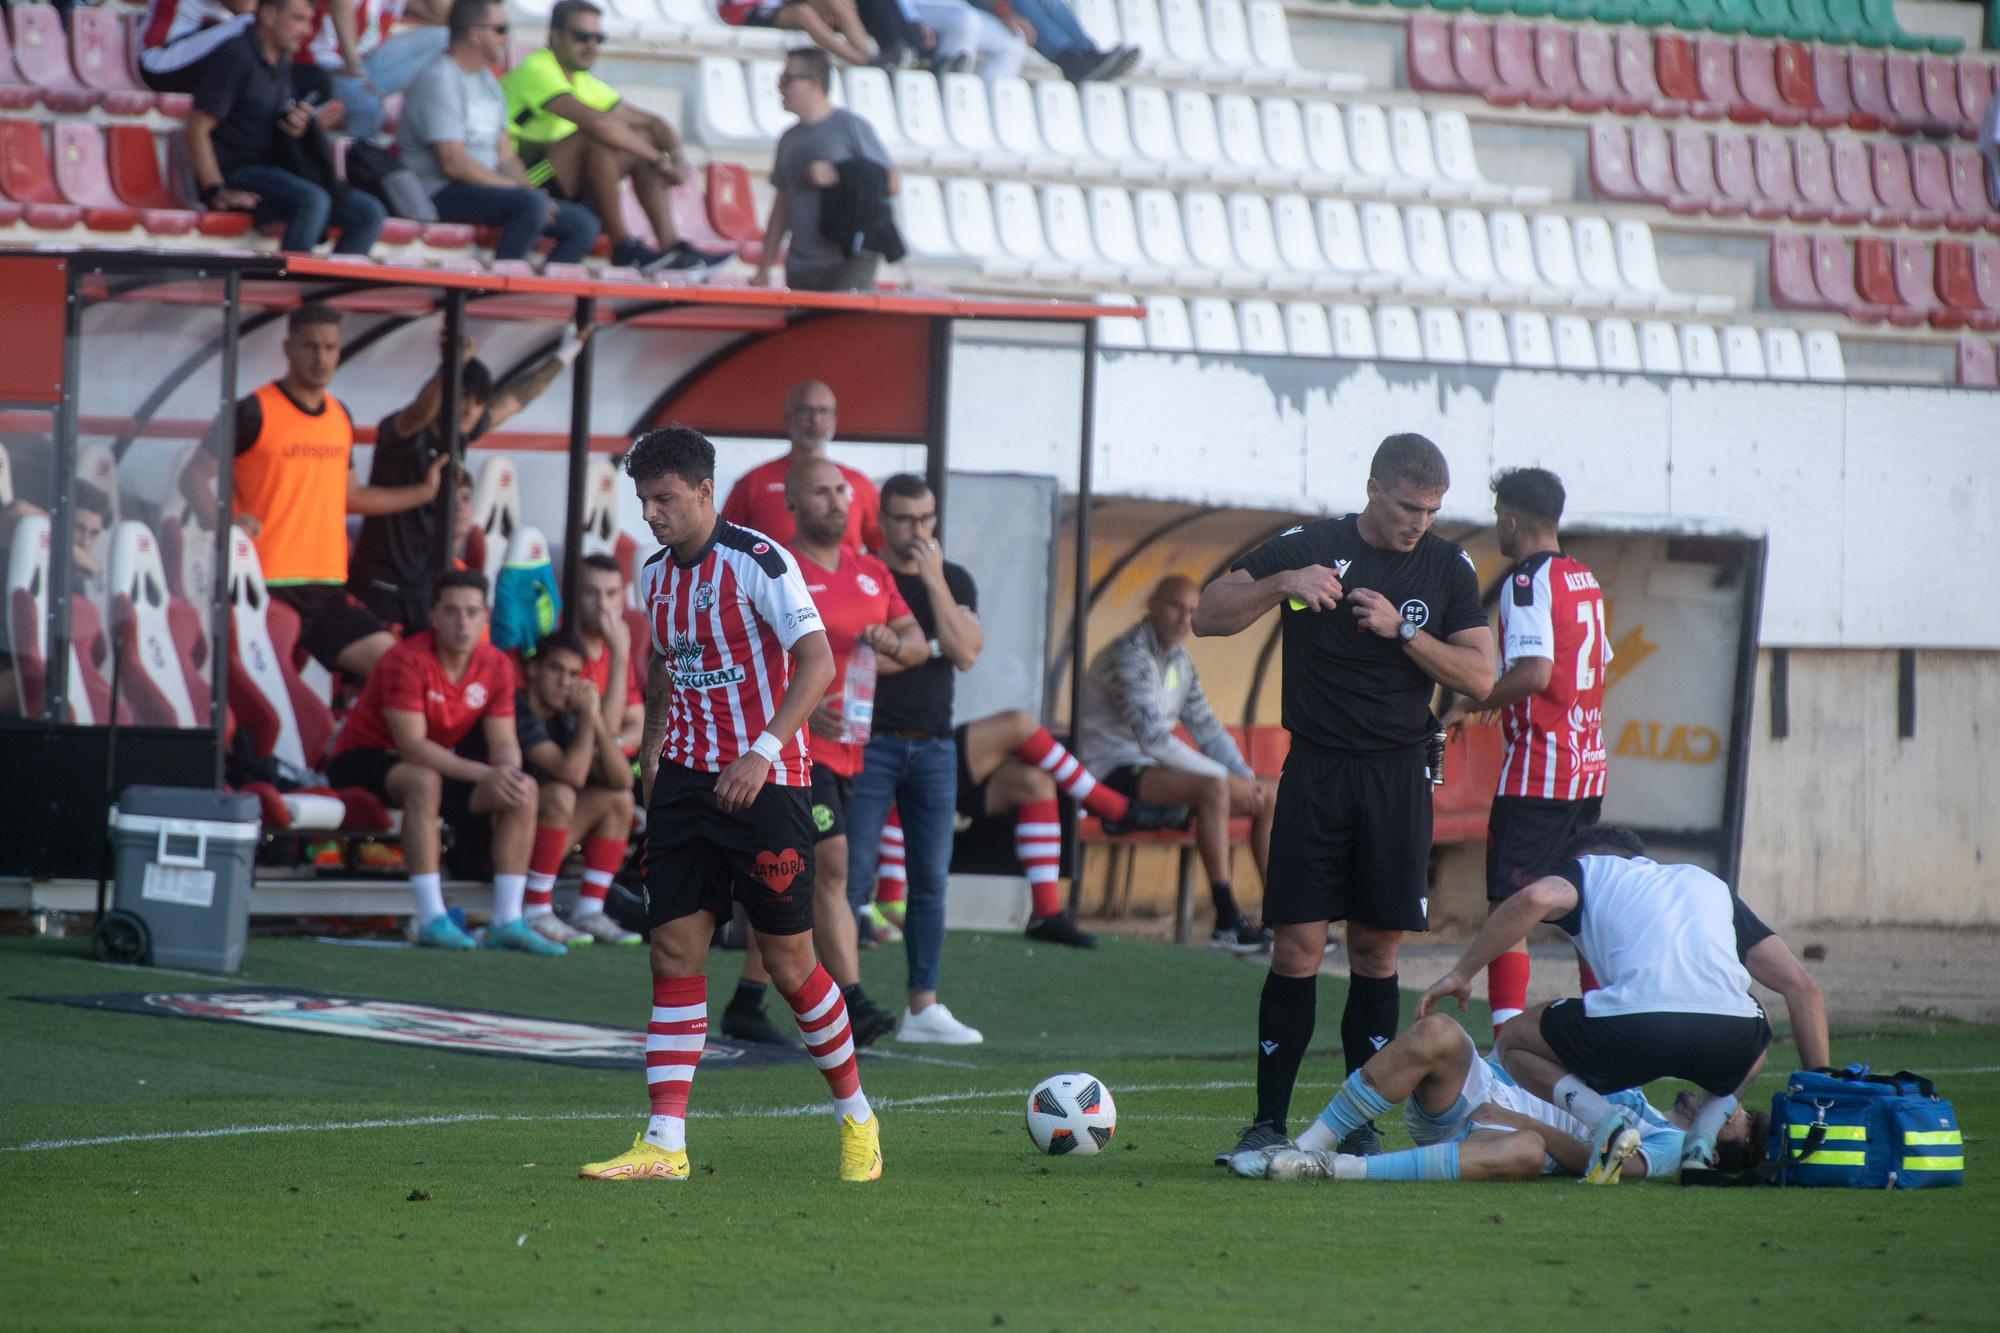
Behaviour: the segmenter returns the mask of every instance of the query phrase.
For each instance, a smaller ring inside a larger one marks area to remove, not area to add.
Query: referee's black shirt
[[[1398,642],[1363,630],[1346,604],[1329,611],[1298,610],[1281,601],[1283,632],[1283,724],[1295,739],[1328,751],[1358,755],[1419,751],[1427,738],[1435,685]],[[1335,571],[1344,590],[1367,588],[1380,593],[1423,631],[1440,638],[1487,624],[1472,563],[1460,546],[1428,532],[1408,554],[1371,546],[1359,534],[1355,515],[1296,526],[1252,551],[1234,566],[1260,580],[1281,571],[1319,564]]]

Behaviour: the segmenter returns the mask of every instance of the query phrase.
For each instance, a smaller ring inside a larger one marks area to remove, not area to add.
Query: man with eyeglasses
[[[505,59],[508,28],[504,8],[493,0],[453,0],[448,21],[450,42],[445,52],[425,66],[409,85],[396,134],[401,162],[415,173],[444,221],[499,227],[495,259],[526,259],[536,238],[546,235],[555,240],[549,263],[578,263],[587,255],[600,230],[596,215],[583,205],[551,197],[534,188],[508,137],[506,99],[490,67]]]
[[[778,138],[771,174],[774,194],[754,283],[768,284],[776,256],[785,251],[785,284],[792,289],[829,292],[873,290],[882,255],[866,248],[852,254],[822,233],[822,196],[841,183],[840,165],[858,160],[873,164],[884,176],[883,191],[890,197],[899,192],[900,176],[873,126],[854,112],[831,105],[828,90],[832,71],[826,53],[814,47],[789,51],[779,82],[783,107],[799,119]]]
[[[809,379],[793,384],[785,398],[785,428],[791,444],[790,452],[755,466],[734,484],[720,512],[725,520],[761,532],[788,546],[795,537],[796,519],[786,500],[787,477],[798,464],[824,457],[837,425],[835,394],[824,382]],[[878,519],[880,502],[874,483],[861,471],[839,464],[851,492],[844,545],[876,553],[883,549],[883,533]]]
[[[671,190],[688,179],[689,168],[678,133],[661,118],[634,106],[592,74],[604,40],[601,9],[589,0],[560,0],[549,13],[547,46],[531,54],[501,80],[514,140],[528,182],[560,200],[589,204],[612,240],[612,264],[650,274],[664,271],[700,279],[728,262],[729,256],[697,249],[680,238],[672,217]],[[662,250],[644,243],[627,228],[619,195],[621,183],[627,178]]]

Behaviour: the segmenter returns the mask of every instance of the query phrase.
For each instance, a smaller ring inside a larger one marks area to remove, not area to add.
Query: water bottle
[[[875,649],[862,639],[856,643],[850,652],[842,688],[841,707],[842,724],[840,740],[845,744],[865,744],[871,735],[873,708],[878,675]]]
[[[1427,774],[1432,785],[1441,786],[1445,781],[1444,764],[1449,738],[1448,731],[1434,723],[1435,729],[1427,742]]]

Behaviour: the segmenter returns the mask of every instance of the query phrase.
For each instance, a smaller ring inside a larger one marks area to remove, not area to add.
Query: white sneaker
[[[541,913],[528,919],[528,924],[537,934],[550,941],[568,948],[594,943],[594,937],[573,928],[551,911]]]
[[[630,945],[642,942],[642,937],[621,927],[600,910],[585,915],[577,916],[569,923],[572,929],[588,936],[598,942],[614,945]]]
[[[903,1042],[954,1045],[975,1045],[984,1041],[979,1031],[958,1021],[942,1003],[934,1002],[922,1011],[906,1011],[895,1034],[895,1040]]]

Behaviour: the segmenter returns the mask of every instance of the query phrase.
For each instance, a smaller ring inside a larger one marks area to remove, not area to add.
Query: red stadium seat
[[[1575,52],[1568,25],[1544,22],[1536,25],[1533,32],[1533,64],[1540,87],[1528,94],[1528,105],[1541,109],[1554,109],[1568,105],[1577,92]]]
[[[1749,137],[1740,130],[1717,130],[1714,139],[1714,172],[1718,194],[1733,206],[1739,204],[1753,219],[1770,220],[1786,215],[1784,202],[1773,202],[1764,197],[1758,187],[1753,166]]]
[[[1684,37],[1674,33],[1661,32],[1654,34],[1657,84],[1662,94],[1682,105],[1687,114],[1698,120],[1720,119],[1726,112],[1728,104],[1707,97],[1698,74],[1695,47]]]
[[[1975,138],[1987,107],[1995,91],[1996,78],[2000,78],[2000,68],[1987,62],[1968,59],[1960,62],[1957,81],[1959,112],[1958,132],[1964,137]]]
[[[1634,174],[1630,136],[1625,125],[1617,121],[1599,120],[1592,123],[1590,133],[1589,171],[1593,192],[1601,199],[1625,202],[1646,201],[1653,197],[1637,182]]]
[[[1931,143],[1914,143],[1909,146],[1908,161],[1913,198],[1918,209],[1941,215],[1946,226],[1955,231],[1970,232],[1980,228],[1985,210],[1973,212],[1958,208],[1943,148]]]
[[[1950,149],[1947,156],[1947,169],[1955,209],[1976,216],[1987,230],[2000,233],[2000,213],[1992,209],[1986,193],[1984,163],[1975,147],[1958,146]]]
[[[0,110],[17,111],[32,108],[39,99],[39,91],[18,73],[12,51],[12,43],[5,20],[0,18]]]
[[[1811,241],[1814,281],[1822,296],[1834,307],[1856,322],[1867,324],[1881,323],[1886,317],[1887,310],[1864,299],[1855,286],[1856,259],[1851,257],[1844,241],[1837,234],[1814,234]]]
[[[1915,56],[1892,51],[1885,56],[1885,90],[1890,113],[1886,121],[1889,128],[1898,133],[1907,134],[1920,132],[1924,127],[1926,114],[1919,72]]]
[[[1874,128],[1873,122],[1855,109],[1850,89],[1847,51],[1839,47],[1827,44],[1817,44],[1810,50],[1818,108],[1808,113],[1808,123],[1821,129],[1848,124],[1857,129]]]
[[[1626,116],[1647,113],[1655,116],[1670,117],[1686,114],[1689,109],[1685,98],[1666,92],[1659,79],[1654,48],[1648,34],[1634,29],[1621,28],[1614,37],[1617,77],[1626,97],[1623,104],[1614,104],[1613,109]]]
[[[1682,195],[1713,216],[1722,217],[1740,216],[1747,211],[1747,201],[1725,197],[1716,182],[1714,146],[1707,131],[1694,127],[1675,129],[1672,138],[1672,155],[1674,175]]]
[[[1695,78],[1700,97],[1720,107],[1727,116],[1747,123],[1762,119],[1762,111],[1748,104],[1738,83],[1731,40],[1720,36],[1702,36],[1694,42]]]
[[[80,83],[103,94],[103,109],[116,115],[141,115],[155,108],[159,100],[134,77],[127,48],[127,28],[122,16],[105,7],[73,6],[69,12],[70,60]]]
[[[42,4],[16,4],[12,8],[15,63],[24,81],[37,89],[41,103],[52,111],[70,113],[85,111],[102,101],[102,94],[83,85],[74,75],[67,53],[68,42],[60,15],[54,7]]]
[[[22,206],[27,225],[39,230],[65,231],[84,221],[84,209],[65,202],[51,173],[39,123],[22,120],[0,121],[0,197]],[[123,227],[110,230],[129,230],[134,219],[128,219]]]
[[[1761,120],[1786,127],[1802,124],[1805,118],[1804,110],[1791,104],[1782,96],[1777,83],[1774,48],[1771,43],[1759,39],[1741,38],[1734,43],[1736,81],[1743,103],[1730,111],[1730,118],[1742,123],[1754,123]]]
[[[108,176],[118,199],[144,213],[193,212],[196,229],[201,235],[228,240],[246,235],[252,226],[251,214],[239,212],[204,212],[191,209],[165,185],[154,135],[142,125],[116,124],[104,127]]]
[[[1835,309],[1834,303],[1821,292],[1815,279],[1811,240],[1803,233],[1786,231],[1772,234],[1768,253],[1772,304],[1782,309],[1823,310]]]
[[[192,209],[142,210],[132,208],[115,190],[109,173],[104,139],[98,126],[82,119],[58,122],[52,130],[55,180],[68,202],[86,207],[86,222],[95,230],[129,229],[103,225],[103,220],[125,214],[151,235],[180,236],[195,232],[199,215]],[[90,221],[95,214],[100,221]]]
[[[739,163],[711,162],[706,169],[706,205],[709,219],[716,233],[740,248],[745,245],[761,245],[764,230],[757,213],[748,169]]]
[[[1497,82],[1496,87],[1506,99],[1504,105],[1528,104],[1546,108],[1551,105],[1542,86],[1536,65],[1534,34],[1527,24],[1517,20],[1504,19],[1495,23],[1491,29],[1493,65]],[[1489,101],[1500,101],[1489,93]]]
[[[1774,65],[1777,91],[1783,102],[1809,121],[1822,113],[1813,62],[1807,47],[1796,42],[1778,42],[1775,47]]]
[[[1764,212],[1753,206],[1752,215],[1761,218],[1791,217],[1796,220],[1814,220],[1825,215],[1805,203],[1800,197],[1796,181],[1792,148],[1786,136],[1767,131],[1756,134],[1751,143],[1753,173],[1757,194],[1764,202]]]
[[[1973,248],[1967,243],[1941,240],[1935,247],[1934,287],[1940,302],[1959,314],[1968,326],[1978,331],[1991,332],[2000,328],[2000,309],[1988,309],[1981,300],[1975,279]]]
[[[1793,165],[1800,201],[1795,217],[1802,221],[1815,221],[1826,218],[1851,224],[1865,218],[1865,213],[1844,207],[1837,194],[1832,175],[1831,157],[1826,140],[1817,134],[1803,132],[1792,139]]]
[[[1909,157],[1900,143],[1878,140],[1869,145],[1868,156],[1875,193],[1884,210],[1870,219],[1880,225],[1899,223],[1920,228],[1936,228],[1944,223],[1943,211],[1924,208],[1916,200],[1911,179]]]
[[[1896,327],[1915,327],[1925,322],[1926,310],[1911,307],[1905,300],[1898,282],[1895,255],[1889,242],[1882,237],[1862,236],[1855,240],[1855,287],[1864,301],[1882,308],[1887,321]]]
[[[1574,39],[1576,85],[1569,102],[1570,109],[1583,114],[1590,114],[1608,108],[1622,115],[1635,115],[1647,108],[1628,96],[1617,78],[1616,59],[1612,35],[1608,29],[1594,25],[1575,28]]]
[[[1411,16],[1406,35],[1407,66],[1411,85],[1421,91],[1458,93],[1470,90],[1453,63],[1453,41],[1450,25],[1441,15],[1426,11]]]
[[[1673,151],[1668,132],[1663,126],[1651,121],[1637,121],[1631,127],[1633,178],[1639,189],[1677,214],[1689,215],[1705,211],[1706,201],[1686,193],[1676,179],[1673,162]]]
[[[1943,57],[1925,57],[1919,61],[1919,77],[1926,133],[1940,137],[1949,137],[1958,134],[1960,115],[1958,92],[1958,65],[1954,59]]]
[[[1849,122],[1855,129],[1874,129],[1890,124],[1895,118],[1888,100],[1885,57],[1882,52],[1856,48],[1849,53],[1850,97],[1857,115]]]
[[[1515,105],[1518,101],[1502,89],[1494,67],[1492,33],[1484,21],[1462,14],[1451,23],[1452,62],[1462,86],[1496,105]]]
[[[1967,323],[1962,312],[1950,308],[1939,298],[1934,282],[1934,261],[1929,247],[1923,241],[1905,238],[1892,241],[1892,272],[1899,299],[1907,306],[1924,314],[1934,328],[1961,329]]]
[[[1975,294],[1981,307],[1989,311],[2000,312],[2000,242],[1980,242],[1973,245],[1973,284]]]
[[[1992,388],[2000,387],[2000,376],[1996,375],[1995,350],[1993,344],[1984,339],[1966,338],[1958,342],[1956,352],[1957,374],[1958,383],[1964,387]]]
[[[1830,141],[1834,187],[1841,208],[1833,214],[1833,221],[1845,223],[1872,221],[1887,214],[1875,192],[1870,170],[1868,150],[1863,141],[1835,135]]]
[[[447,250],[469,250],[473,247],[475,227],[467,224],[438,222],[422,224],[420,239],[425,245],[434,249]]]

